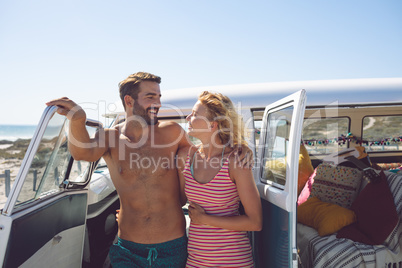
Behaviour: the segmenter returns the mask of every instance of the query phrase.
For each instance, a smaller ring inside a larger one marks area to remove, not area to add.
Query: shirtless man
[[[190,145],[185,132],[177,123],[171,122],[158,123],[157,114],[161,104],[160,77],[148,73],[138,72],[119,83],[120,94],[126,114],[127,121],[111,129],[101,129],[92,140],[85,127],[86,115],[83,109],[71,100],[67,98],[59,98],[46,104],[59,106],[58,113],[66,116],[70,120],[69,149],[75,160],[96,161],[102,156],[107,164],[113,182],[120,199],[120,207],[118,235],[119,239],[117,244],[112,246],[110,250],[110,257],[113,267],[160,267],[185,267],[187,255],[187,239],[185,235],[185,220],[179,196],[179,183],[175,160],[178,149]]]
[[[114,128],[100,130],[92,140],[85,127],[86,115],[83,109],[71,100],[65,97],[48,102],[47,105],[55,105],[59,107],[57,112],[70,120],[69,135],[69,150],[75,160],[97,161],[102,156],[107,164],[113,182],[120,199],[120,204],[118,236],[118,243],[111,246],[110,255],[112,267],[184,267],[187,259],[187,239],[185,235],[185,220],[180,201],[179,182],[175,160],[178,150],[191,145],[184,130],[176,122],[158,122],[157,115],[161,104],[160,77],[147,73],[137,72],[119,83],[120,94],[126,114],[126,121]]]

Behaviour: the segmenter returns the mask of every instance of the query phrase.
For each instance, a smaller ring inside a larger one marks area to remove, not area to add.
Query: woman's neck
[[[200,151],[205,157],[205,158],[207,161],[214,157],[219,156],[222,154],[222,150],[225,150],[225,146],[221,143],[212,142],[210,143],[201,143],[200,150]]]

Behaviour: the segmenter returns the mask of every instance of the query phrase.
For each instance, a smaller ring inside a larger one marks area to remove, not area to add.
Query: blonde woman
[[[254,267],[252,253],[247,231],[260,231],[262,224],[262,216],[260,199],[251,170],[240,167],[233,153],[236,147],[245,145],[244,134],[244,127],[229,98],[221,94],[216,94],[205,91],[199,97],[191,113],[187,118],[189,135],[199,139],[201,143],[198,147],[182,148],[178,154],[178,162],[182,198],[181,203],[189,202],[189,215],[191,220],[188,238],[188,252],[187,267]],[[240,201],[244,208],[244,214],[239,214],[239,207]]]

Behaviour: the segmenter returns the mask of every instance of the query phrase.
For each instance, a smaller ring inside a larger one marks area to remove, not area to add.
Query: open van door
[[[72,158],[67,148],[68,128],[68,122],[65,117],[56,113],[56,106],[46,108],[30,143],[19,171],[4,207],[0,212],[0,262],[2,267],[81,267],[87,212],[88,189],[84,189],[88,183],[95,163],[76,161]],[[94,123],[92,129],[95,130],[102,125]]]
[[[261,198],[263,213],[263,231],[253,233],[253,245],[256,263],[257,267],[297,267],[298,260],[296,242],[297,206],[298,162],[304,113],[306,100],[305,90],[301,90],[270,105],[265,108],[259,143],[256,167],[254,171],[254,176]]]

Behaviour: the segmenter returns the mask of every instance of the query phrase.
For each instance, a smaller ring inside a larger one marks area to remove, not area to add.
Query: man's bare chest
[[[116,170],[121,176],[126,177],[126,176],[131,177],[150,176],[157,177],[166,175],[167,173],[175,171],[176,167],[175,162],[176,151],[174,147],[156,148],[149,146],[144,146],[140,148],[135,148],[125,147],[127,148],[112,151],[112,157]]]

